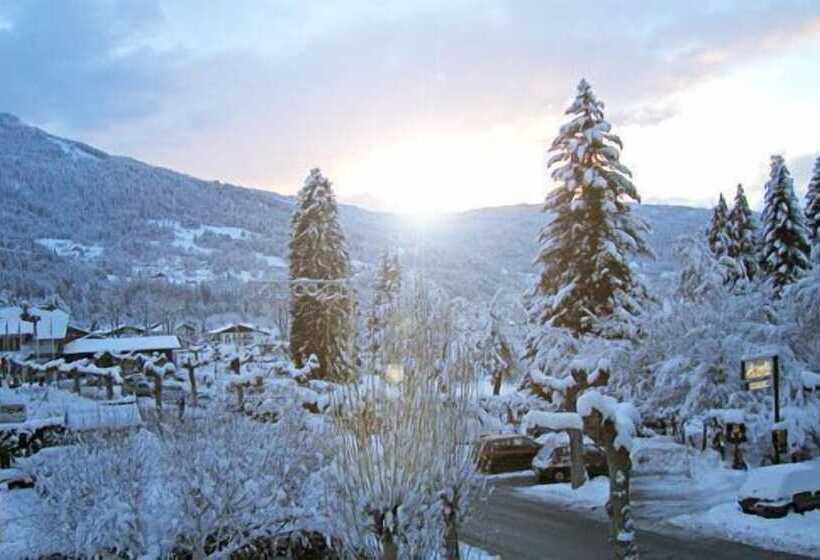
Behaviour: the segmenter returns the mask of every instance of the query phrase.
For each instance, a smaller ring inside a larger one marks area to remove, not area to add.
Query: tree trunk
[[[105,379],[106,390],[106,394],[107,400],[114,400],[113,381],[110,376],[106,376]]]
[[[456,511],[451,504],[446,504],[444,513],[445,527],[444,545],[445,547],[445,560],[460,560],[460,555],[458,533],[458,526],[456,518]]]
[[[639,556],[634,540],[634,527],[631,517],[630,492],[630,477],[631,463],[629,452],[622,447],[614,448],[614,441],[617,434],[615,428],[609,420],[602,425],[601,433],[608,460],[610,483],[610,493],[609,504],[611,519],[611,537],[615,547],[615,560],[637,560]]]
[[[494,378],[493,393],[494,396],[498,396],[500,393],[501,388],[502,384],[502,376],[499,372]]]
[[[242,411],[244,406],[244,388],[241,384],[236,386],[237,389],[238,407],[240,411]]]
[[[579,430],[571,429],[568,430],[570,446],[571,460],[571,485],[574,490],[580,487],[587,481],[585,463],[583,455],[583,433]]]
[[[383,555],[383,560],[398,560],[398,545],[393,541],[392,533],[388,530],[382,535]]]
[[[71,375],[72,373],[73,381],[73,389],[75,393],[79,395],[80,393],[80,377],[79,373],[77,369],[73,369]]]
[[[154,380],[154,390],[155,404],[158,411],[162,408],[162,379],[160,375],[155,375]]]
[[[192,406],[196,408],[198,405],[198,397],[196,380],[195,373],[195,368],[190,362],[187,366],[192,395]]]

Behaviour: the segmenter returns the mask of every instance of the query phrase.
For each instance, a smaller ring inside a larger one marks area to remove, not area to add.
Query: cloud
[[[464,135],[523,120],[545,122],[561,114],[580,76],[586,76],[609,106],[615,126],[657,124],[678,114],[671,97],[732,67],[816,37],[820,6],[804,2],[641,3],[636,9],[615,0],[588,5],[534,1],[500,2],[400,2],[241,3],[219,2],[87,2],[78,3],[38,1],[0,9],[0,20],[11,24],[0,28],[0,70],[8,80],[0,90],[0,106],[38,124],[58,123],[60,131],[108,148],[199,175],[293,191],[308,168],[319,163],[331,172],[343,162],[413,137]],[[544,129],[544,142],[554,131]]]

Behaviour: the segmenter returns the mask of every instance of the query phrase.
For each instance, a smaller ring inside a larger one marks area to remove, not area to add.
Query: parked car
[[[820,461],[816,460],[811,462],[786,464],[761,467],[750,471],[747,480],[741,488],[738,497],[739,504],[744,513],[758,515],[767,518],[780,518],[786,516],[790,510],[801,513],[820,507]]]
[[[21,403],[0,403],[0,423],[21,423],[26,421],[27,417],[27,409],[25,404]]]
[[[533,460],[532,467],[535,473],[537,483],[559,483],[568,481],[571,477],[571,458],[570,447],[568,442],[553,448],[545,446]],[[608,474],[608,463],[605,451],[587,439],[583,446],[583,453],[587,474],[591,478]]]
[[[498,434],[481,437],[477,445],[477,458],[479,471],[484,473],[491,474],[528,470],[531,468],[532,460],[538,452],[540,445],[535,440],[528,436],[513,434]]]

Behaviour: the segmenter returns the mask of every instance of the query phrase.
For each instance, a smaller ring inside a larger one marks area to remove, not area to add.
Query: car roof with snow
[[[764,500],[774,500],[789,499],[795,494],[808,491],[815,492],[820,491],[820,461],[816,460],[810,462],[776,465],[758,468],[750,471],[747,479],[739,491],[739,499],[756,498]]]

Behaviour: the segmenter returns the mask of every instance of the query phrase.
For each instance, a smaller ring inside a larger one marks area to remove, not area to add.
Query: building
[[[208,338],[212,343],[219,344],[229,344],[239,346],[249,346],[266,342],[273,336],[271,332],[245,323],[234,323],[209,331]]]
[[[11,352],[18,353],[21,357],[45,360],[53,359],[61,354],[67,336],[69,320],[69,314],[58,308],[49,308],[9,306],[0,308],[0,352]]]
[[[173,361],[175,352],[181,348],[180,340],[174,335],[107,338],[81,338],[66,344],[63,349],[63,355],[65,359],[70,361],[85,358],[91,358],[98,354],[106,352],[113,354],[141,353],[146,355],[163,354],[168,360]]]

